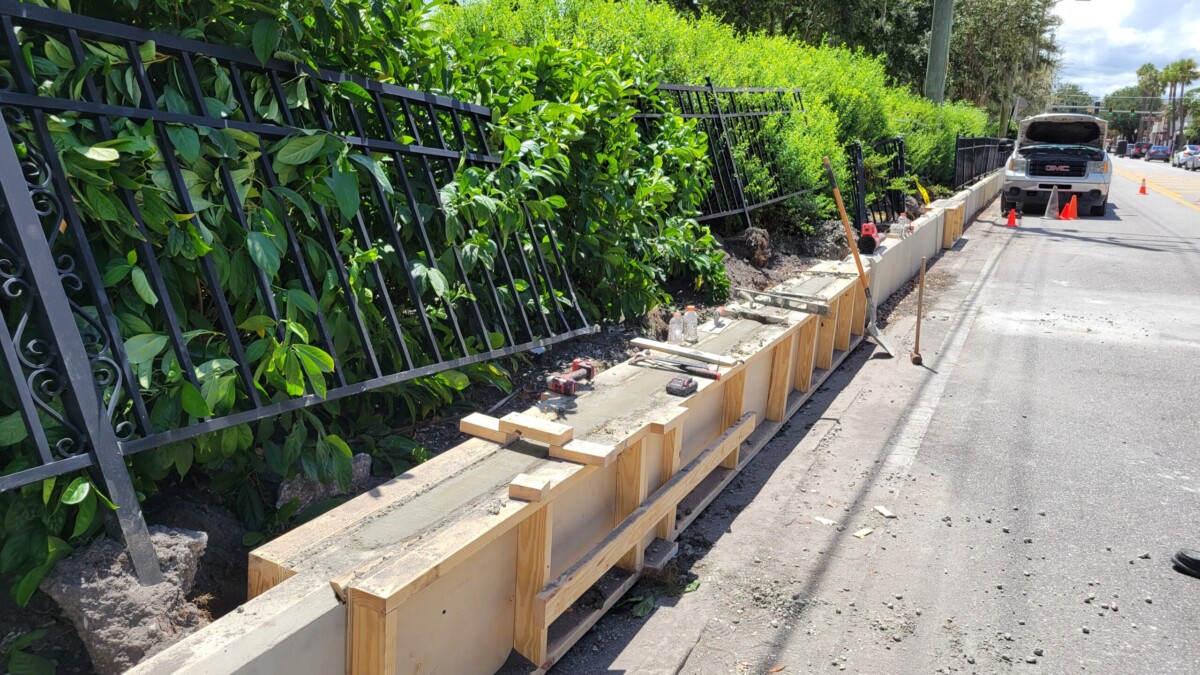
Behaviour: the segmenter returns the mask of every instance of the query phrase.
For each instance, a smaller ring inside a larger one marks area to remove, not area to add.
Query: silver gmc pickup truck
[[[1014,208],[1022,211],[1031,205],[1044,208],[1054,187],[1058,187],[1059,209],[1075,195],[1080,212],[1086,210],[1090,216],[1104,216],[1112,175],[1112,164],[1103,147],[1108,122],[1089,115],[1052,113],[1030,117],[1021,121],[1013,153],[1007,163],[1001,197],[1001,207],[1005,213]]]

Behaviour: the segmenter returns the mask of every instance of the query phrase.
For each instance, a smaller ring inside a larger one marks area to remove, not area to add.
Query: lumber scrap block
[[[620,455],[617,462],[617,497],[616,524],[620,523],[638,508],[647,497],[647,481],[644,452],[645,444],[640,441]],[[630,571],[638,571],[642,568],[643,554],[642,541],[638,540],[630,549],[628,553],[618,561],[617,566]]]
[[[817,348],[818,318],[811,317],[800,326],[798,337],[797,359],[794,374],[793,388],[798,391],[806,392],[810,389]]]
[[[500,429],[500,421],[496,418],[480,413],[473,413],[460,420],[459,427],[460,432],[500,444],[506,445],[516,440],[520,435],[515,432],[505,432]]]
[[[538,613],[548,624],[559,616],[593,584],[618,562],[634,544],[642,539],[687,494],[741,444],[754,428],[756,415],[748,412],[685,468],[675,475],[653,496],[644,503],[583,557],[542,590],[537,596]]]
[[[506,433],[516,433],[525,439],[553,445],[562,445],[572,440],[574,431],[571,426],[521,413],[514,412],[504,416],[499,421],[499,430]]]
[[[548,478],[532,476],[524,473],[518,475],[508,484],[508,495],[510,499],[536,502],[543,501],[548,494],[552,484]]]
[[[553,502],[545,506],[518,526],[515,608],[515,649],[533,663],[540,664],[546,660],[548,647],[548,625],[538,617],[534,609],[535,596],[549,579],[553,536]]]
[[[942,246],[946,249],[952,248],[962,234],[965,218],[966,205],[965,201],[960,201],[945,207]]]
[[[731,367],[738,364],[738,360],[730,357],[711,353],[686,347],[643,338],[636,338],[631,340],[631,344],[637,347],[690,358],[708,363]]]
[[[643,569],[647,569],[657,571],[663,570],[670,561],[676,556],[679,546],[678,542],[665,540],[661,538],[656,538],[645,548],[644,565]]]
[[[584,440],[576,439],[561,445],[551,445],[549,453],[551,457],[586,465],[603,467],[608,466],[622,453],[624,445],[607,445]]]
[[[766,410],[766,416],[768,420],[781,421],[786,410],[787,398],[791,388],[791,379],[792,357],[796,350],[796,343],[799,332],[794,330],[787,338],[774,347],[771,357],[772,361]]]

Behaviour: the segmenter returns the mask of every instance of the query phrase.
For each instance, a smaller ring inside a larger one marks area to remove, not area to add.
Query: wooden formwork
[[[945,210],[945,216],[943,232],[942,247],[944,249],[952,248],[962,236],[964,225],[967,205],[965,200],[961,200],[948,205]]]
[[[249,592],[252,597],[268,595],[284,581],[300,575],[309,587],[321,578],[345,607],[345,632],[333,647],[343,649],[349,673],[495,672],[514,650],[540,669],[551,667],[635,582],[644,569],[663,565],[676,551],[675,539],[777,432],[862,337],[867,301],[851,268],[830,263],[783,284],[777,290],[821,299],[830,308],[827,316],[767,307],[755,311],[769,322],[741,319],[706,325],[696,349],[720,357],[720,380],[700,379],[697,393],[684,398],[667,395],[663,385],[678,374],[624,362],[600,374],[560,420],[534,408],[499,419],[472,414],[461,427],[476,437],[258,549],[250,555]]]

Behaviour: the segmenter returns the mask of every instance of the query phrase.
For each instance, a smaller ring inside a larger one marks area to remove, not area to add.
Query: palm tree
[[[1200,78],[1200,68],[1195,59],[1189,57],[1180,60],[1172,64],[1176,67],[1175,74],[1176,80],[1179,86],[1178,93],[1178,107],[1182,107],[1184,100],[1184,92],[1185,88]],[[1186,119],[1186,111],[1178,109],[1179,132],[1183,132],[1183,125]],[[1176,137],[1174,126],[1171,127],[1171,138],[1173,142]]]
[[[1178,79],[1179,62],[1175,62],[1167,65],[1160,72],[1160,79],[1168,86],[1168,108],[1167,131],[1168,137],[1172,136],[1172,131],[1174,127],[1175,107],[1175,98]],[[1164,142],[1169,143],[1169,139],[1164,139]]]
[[[1164,80],[1162,72],[1152,63],[1146,63],[1137,69],[1138,83],[1144,106],[1138,105],[1142,110],[1157,111],[1161,102],[1161,97],[1164,86]],[[1147,118],[1141,117],[1139,122],[1135,140],[1139,141],[1147,136],[1146,127]]]

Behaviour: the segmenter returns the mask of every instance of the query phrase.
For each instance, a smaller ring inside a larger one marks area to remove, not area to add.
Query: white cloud
[[[1137,84],[1136,69],[1149,61],[1160,68],[1170,62],[1189,56],[1200,62],[1200,0],[1060,0],[1054,10],[1064,21],[1058,32],[1058,40],[1062,49],[1061,80],[1078,83],[1092,94],[1103,95],[1121,87]]]

